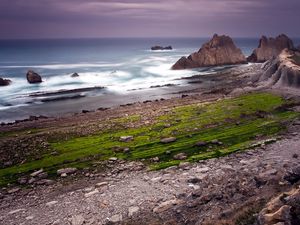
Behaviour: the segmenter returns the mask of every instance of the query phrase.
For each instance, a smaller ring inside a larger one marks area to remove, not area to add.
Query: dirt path
[[[174,224],[202,224],[208,221],[213,221],[223,218],[233,218],[236,214],[236,208],[246,207],[252,202],[252,206],[273,196],[279,191],[288,189],[292,186],[282,179],[283,175],[289,170],[299,165],[300,149],[300,133],[295,133],[300,127],[297,123],[290,127],[289,133],[285,134],[284,138],[265,147],[235,154],[222,158],[209,160],[193,164],[182,164],[178,167],[174,167],[157,172],[147,171],[137,163],[128,163],[117,161],[111,163],[112,170],[103,174],[85,174],[89,178],[83,178],[68,184],[62,179],[52,186],[40,186],[24,190],[9,190],[13,193],[0,196],[1,200],[0,207],[0,224],[6,225],[19,224],[37,225],[44,224],[70,224],[74,225],[85,224],[104,224],[110,221],[115,222],[126,221],[135,224],[161,224],[167,221]]]

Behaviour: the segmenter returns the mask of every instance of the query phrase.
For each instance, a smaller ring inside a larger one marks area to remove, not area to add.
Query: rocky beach
[[[50,110],[49,103],[56,107],[68,104],[80,111],[44,116],[36,116],[0,124],[0,224],[10,225],[15,224],[69,224],[74,225],[97,224],[221,224],[294,225],[299,224],[300,203],[299,199],[300,171],[299,156],[300,97],[299,86],[299,52],[288,37],[281,35],[277,39],[261,37],[258,48],[248,60],[228,36],[214,35],[199,51],[186,58],[181,58],[173,66],[173,70],[201,67],[213,66],[213,72],[194,74],[174,79],[174,83],[158,84],[132,91],[124,95],[110,94],[87,99],[68,96],[85,92],[105,90],[105,87],[97,87],[34,93],[32,97],[45,98],[45,111]],[[43,77],[33,71],[28,71],[26,78],[29,83],[44,83]],[[77,79],[81,74],[72,74],[72,78]],[[156,51],[161,46],[154,46]]]

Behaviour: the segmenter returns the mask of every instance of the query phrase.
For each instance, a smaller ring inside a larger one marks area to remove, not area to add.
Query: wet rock
[[[74,73],[70,76],[74,78],[76,77],[79,77],[79,74],[78,73]]]
[[[37,83],[41,83],[42,81],[42,79],[40,75],[35,72],[31,70],[29,70],[26,75],[27,81],[32,84]]]
[[[159,46],[155,46],[151,47],[152,52],[153,51],[160,50],[172,50],[172,46],[165,46],[167,47]]]
[[[167,143],[171,143],[176,141],[177,139],[174,137],[167,137],[169,138],[164,138],[160,140],[160,142],[166,144]]]
[[[0,86],[6,86],[10,85],[11,81],[12,80],[1,78],[0,76]]]
[[[75,173],[77,170],[77,168],[65,168],[57,170],[57,175],[67,174],[65,175],[67,175]]]

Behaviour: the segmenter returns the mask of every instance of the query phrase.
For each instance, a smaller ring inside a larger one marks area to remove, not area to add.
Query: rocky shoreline
[[[179,165],[157,171],[149,171],[142,161],[127,161],[113,157],[92,167],[80,170],[73,168],[57,171],[58,177],[54,177],[43,170],[32,171],[25,180],[17,180],[24,185],[10,185],[1,189],[0,219],[7,225],[18,224],[140,224],[141,219],[147,224],[234,224],[238,221],[243,221],[257,221],[261,211],[269,200],[281,192],[288,191],[299,184],[300,173],[292,174],[288,171],[296,170],[299,165],[299,135],[298,131],[300,122],[296,119],[289,123],[287,131],[282,132],[272,138],[273,144],[265,145],[239,153],[234,153],[228,156],[191,163],[183,161]],[[101,121],[109,121],[121,118],[131,118],[138,113],[144,119],[136,122],[132,121],[126,126],[133,127],[152,124],[154,115],[162,116],[173,108],[217,100],[221,102],[227,98],[249,92],[257,91],[260,85],[255,78],[260,76],[263,72],[259,65],[234,67],[214,75],[192,77],[187,79],[191,83],[188,90],[179,91],[177,87],[173,87],[179,97],[140,102],[124,105],[119,107],[65,117],[39,118],[12,124],[0,126],[0,131],[8,136],[2,136],[0,140],[2,152],[14,149],[10,159],[1,159],[2,162],[11,162],[3,167],[8,168],[14,165],[22,165],[28,156],[33,157],[39,160],[41,153],[51,150],[47,140],[48,134],[60,134],[87,136],[101,130]],[[286,99],[298,99],[297,95],[283,94]],[[261,111],[258,117],[269,118]],[[154,163],[160,158],[152,158]],[[299,109],[295,105],[294,110]],[[54,152],[50,154],[60,154]]]

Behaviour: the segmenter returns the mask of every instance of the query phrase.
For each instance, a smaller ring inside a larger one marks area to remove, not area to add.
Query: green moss
[[[157,117],[151,125],[145,125],[133,128],[125,128],[128,123],[132,123],[141,120],[141,116],[137,115],[112,120],[107,123],[115,125],[101,132],[90,136],[78,137],[71,136],[66,138],[67,140],[49,138],[51,147],[58,152],[58,155],[45,155],[42,159],[3,169],[0,170],[0,184],[7,183],[7,181],[15,178],[17,174],[26,173],[36,169],[43,168],[54,173],[55,169],[71,163],[78,167],[90,163],[94,160],[106,160],[111,157],[116,157],[128,160],[137,160],[146,159],[146,161],[152,169],[160,169],[179,164],[179,160],[173,160],[173,155],[183,152],[188,156],[187,161],[195,161],[222,156],[251,147],[253,141],[258,136],[268,136],[273,135],[285,128],[283,123],[298,117],[298,113],[287,111],[279,111],[275,109],[287,103],[281,97],[267,93],[254,93],[231,99],[227,99],[207,104],[195,104],[177,107],[164,115]],[[216,145],[212,144],[202,147],[196,147],[195,144],[200,141],[210,142],[215,139],[221,141],[223,145]],[[165,144],[161,143],[160,138],[174,136],[178,139],[174,143]],[[134,140],[127,143],[118,141],[121,136],[133,136]],[[124,153],[121,151],[115,151],[121,147],[126,147],[130,148],[130,153]],[[159,163],[152,163],[149,159],[157,156],[161,159]],[[264,118],[260,117],[263,112]],[[164,126],[169,123],[171,126]]]

